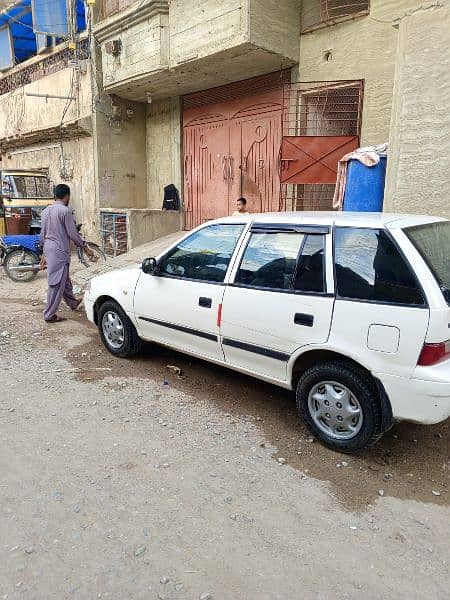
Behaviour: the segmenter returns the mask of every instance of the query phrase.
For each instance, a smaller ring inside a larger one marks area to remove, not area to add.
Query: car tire
[[[121,358],[127,358],[135,355],[142,349],[142,342],[138,335],[135,327],[120,305],[110,300],[103,303],[98,312],[98,326],[100,335],[103,343],[110,353]]]
[[[364,371],[340,361],[332,361],[315,365],[301,375],[297,385],[296,394],[297,410],[315,436],[319,438],[324,445],[336,451],[346,453],[354,453],[376,443],[382,434],[382,420],[381,405],[376,385]]]

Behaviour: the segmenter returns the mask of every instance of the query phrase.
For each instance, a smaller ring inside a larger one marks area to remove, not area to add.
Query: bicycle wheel
[[[80,262],[82,264],[86,267],[90,267],[101,262],[106,261],[106,255],[102,249],[95,243],[87,242],[87,246],[94,252],[94,258],[92,259],[87,256],[83,248],[77,248],[77,255]]]
[[[28,250],[17,249],[9,252],[4,260],[4,268],[9,278],[16,282],[29,282],[36,278],[39,271],[35,268],[39,266],[39,256]]]

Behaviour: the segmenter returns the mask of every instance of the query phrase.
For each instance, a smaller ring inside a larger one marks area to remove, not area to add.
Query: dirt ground
[[[110,598],[116,600],[272,600],[422,598],[445,599],[449,594],[450,491],[449,422],[430,427],[399,423],[377,446],[354,458],[331,452],[315,442],[295,414],[294,399],[290,393],[165,349],[150,346],[134,361],[117,360],[106,352],[83,313],[62,312],[70,321],[48,326],[41,320],[46,281],[42,275],[32,284],[15,284],[0,274],[0,419],[0,600],[21,598],[45,600]],[[182,369],[181,378],[167,365],[174,365]]]

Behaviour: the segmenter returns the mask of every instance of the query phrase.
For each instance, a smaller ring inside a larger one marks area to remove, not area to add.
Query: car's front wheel
[[[348,453],[356,452],[375,443],[382,434],[382,421],[381,408],[376,386],[369,376],[362,371],[339,361],[332,361],[315,365],[308,369],[300,378],[297,386],[296,397],[298,411],[313,433],[327,446],[337,451]]]
[[[98,326],[101,338],[105,346],[112,354],[121,358],[131,357],[139,352],[142,346],[142,342],[137,333],[136,329],[131,321],[119,304],[113,301],[106,301],[101,306],[98,312]]]

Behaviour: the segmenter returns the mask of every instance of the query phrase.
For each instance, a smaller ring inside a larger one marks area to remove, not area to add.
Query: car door
[[[334,301],[331,273],[327,283],[326,263],[331,267],[331,239],[328,227],[267,225],[255,223],[246,236],[244,250],[230,276],[230,282],[225,291],[223,302],[221,332],[223,349],[226,361],[234,367],[255,373],[267,378],[284,382],[287,377],[287,364],[291,355],[301,346],[326,342],[329,335]]]
[[[335,256],[336,298],[330,344],[369,368],[373,373],[389,373],[410,378],[417,363],[428,330],[429,311],[425,296],[411,267],[387,230],[346,226],[336,227],[334,248]]]
[[[224,360],[219,340],[218,311],[223,298],[225,276],[232,257],[244,228],[244,224],[212,224],[199,229],[183,240],[159,260],[156,273],[152,274],[142,273],[135,288],[134,310],[139,335],[144,339],[156,341],[184,351],[191,352],[215,360]]]

